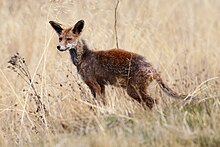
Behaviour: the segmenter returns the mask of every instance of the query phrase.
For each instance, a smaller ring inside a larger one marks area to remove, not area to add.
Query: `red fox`
[[[77,67],[77,71],[81,76],[84,82],[87,84],[90,89],[92,94],[95,98],[98,96],[105,96],[105,85],[110,84],[110,85],[119,86],[123,87],[127,92],[128,95],[140,103],[145,107],[152,109],[154,105],[158,102],[150,96],[147,90],[150,83],[154,80],[156,80],[162,90],[167,94],[172,97],[177,98],[183,98],[187,95],[182,95],[175,92],[165,84],[161,78],[160,74],[156,71],[150,63],[146,61],[144,57],[135,53],[126,51],[118,48],[102,51],[94,51],[89,48],[84,40],[80,36],[84,27],[84,20],[79,20],[73,27],[65,28],[59,23],[52,21],[48,21],[57,33],[59,37],[59,44],[56,48],[60,51],[69,51],[73,64]]]

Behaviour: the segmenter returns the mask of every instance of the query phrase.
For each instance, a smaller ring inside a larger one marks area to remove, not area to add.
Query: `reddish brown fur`
[[[151,82],[155,79],[158,83],[164,92],[173,97],[177,98],[184,97],[176,93],[165,84],[156,70],[152,66],[149,62],[146,61],[144,57],[137,54],[120,49],[114,49],[103,51],[93,51],[89,49],[84,40],[78,38],[80,35],[84,22],[80,21],[71,29],[64,29],[59,35],[63,37],[64,39],[72,33],[72,37],[77,45],[76,48],[68,50],[70,51],[71,58],[83,80],[87,84],[91,91],[94,97],[102,95],[104,98],[105,90],[105,85],[110,84],[110,85],[119,86],[123,87],[127,92],[127,94],[137,101],[145,106],[147,106],[151,109],[156,102],[148,93],[147,88]],[[51,24],[56,31],[57,24],[54,25],[52,21]],[[78,25],[80,27],[78,30]],[[59,30],[56,32],[60,31],[60,27]]]
[[[150,108],[152,108],[155,101],[148,93],[147,90],[148,85],[152,82],[156,74],[156,70],[152,67],[150,63],[146,62],[143,57],[134,53],[129,52],[119,49],[113,49],[106,51],[99,51],[95,52],[90,50],[85,51],[86,56],[83,57],[80,63],[77,67],[79,73],[82,77],[85,82],[91,90],[94,96],[102,94],[104,94],[104,88],[106,84],[112,84],[110,85],[120,86],[126,89],[129,96],[133,97],[134,99]]]

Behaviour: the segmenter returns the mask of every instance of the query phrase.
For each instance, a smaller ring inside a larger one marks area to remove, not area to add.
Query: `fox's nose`
[[[61,48],[59,44],[57,47],[58,50]]]

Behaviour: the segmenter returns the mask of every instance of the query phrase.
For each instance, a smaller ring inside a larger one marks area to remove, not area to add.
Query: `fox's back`
[[[130,52],[120,49],[113,49],[105,51],[100,51],[96,52],[96,56],[98,63],[98,65],[102,68],[107,72],[118,75],[123,75],[125,76],[129,74],[132,75],[136,72],[142,68],[150,67],[151,65],[150,63],[146,62],[144,57],[135,53]]]

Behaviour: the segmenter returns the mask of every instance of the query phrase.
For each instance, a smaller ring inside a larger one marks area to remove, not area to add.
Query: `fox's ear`
[[[77,22],[74,26],[72,30],[73,33],[76,34],[80,34],[82,32],[84,25],[84,20],[81,20]]]
[[[53,21],[49,21],[49,22],[54,29],[58,34],[62,34],[61,33],[63,29],[61,26],[62,25],[58,23]]]

